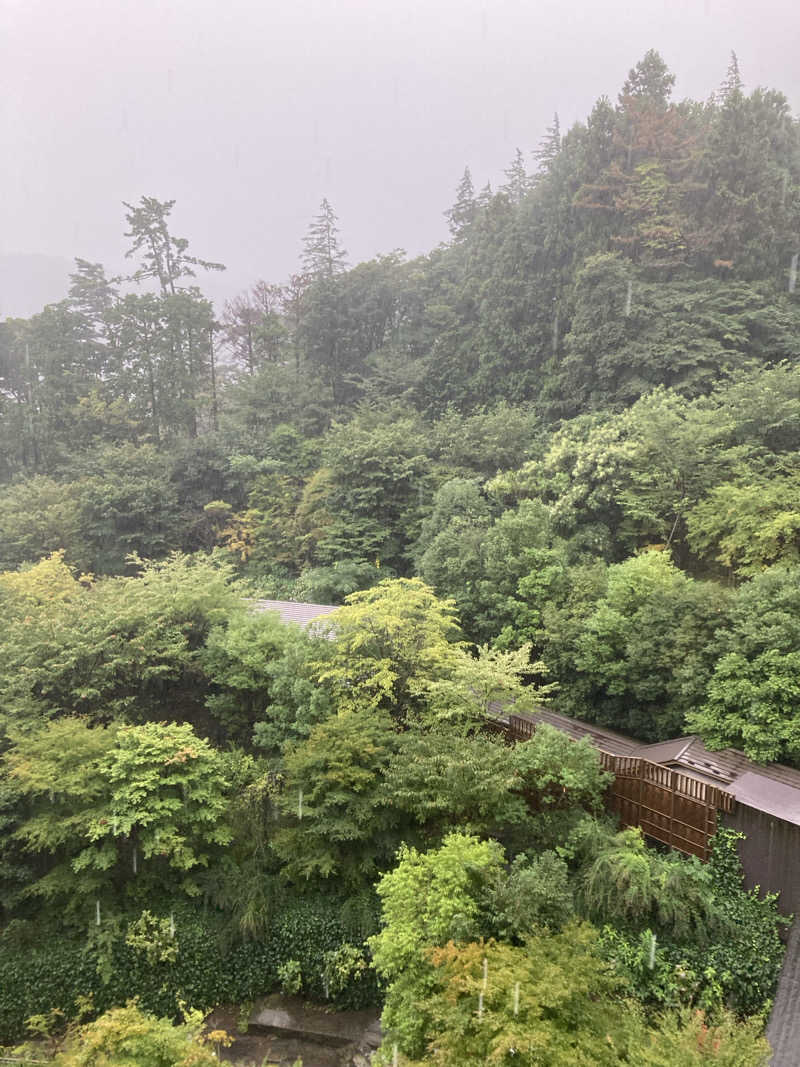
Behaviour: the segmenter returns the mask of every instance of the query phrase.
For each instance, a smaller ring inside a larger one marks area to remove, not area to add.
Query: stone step
[[[353,1044],[362,1047],[377,1048],[381,1041],[380,1021],[372,1011],[327,1011],[321,1006],[310,1004],[301,998],[274,994],[256,1002],[249,1020],[249,1029],[256,1031],[278,1032],[289,1035],[323,1040],[327,1043],[344,1046]]]

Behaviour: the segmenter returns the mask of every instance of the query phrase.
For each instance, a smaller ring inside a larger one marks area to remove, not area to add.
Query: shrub
[[[341,902],[335,897],[308,896],[281,899],[269,931],[261,938],[225,946],[223,939],[224,923],[221,916],[192,910],[190,906],[178,903],[173,910],[178,951],[174,958],[151,962],[146,955],[120,937],[112,944],[110,966],[101,974],[98,945],[59,936],[45,944],[14,944],[6,937],[0,953],[0,1043],[10,1044],[24,1036],[27,1017],[60,1009],[66,1020],[74,1018],[81,998],[91,997],[97,1014],[125,1004],[135,996],[142,1010],[160,1017],[178,1017],[182,1005],[207,1010],[220,1003],[239,1003],[280,989],[279,969],[289,961],[297,961],[304,976],[305,993],[311,1000],[325,998],[324,974],[332,956],[359,940],[362,930],[354,931],[342,917]],[[330,988],[332,1006],[356,1010],[376,1004],[378,998],[375,976],[371,968],[354,969],[342,989]]]

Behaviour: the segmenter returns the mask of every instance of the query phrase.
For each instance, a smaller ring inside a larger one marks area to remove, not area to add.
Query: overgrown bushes
[[[60,1008],[68,1019],[75,1016],[77,998],[91,996],[94,1009],[99,1013],[138,997],[141,1008],[160,1016],[177,1017],[181,1004],[206,1010],[218,1004],[251,1000],[280,989],[279,969],[290,960],[299,964],[303,994],[314,1000],[326,1000],[325,975],[331,1004],[344,1009],[365,1008],[377,1003],[377,984],[371,967],[351,966],[346,981],[342,975],[342,959],[354,960],[354,952],[372,930],[374,913],[368,904],[357,910],[336,897],[287,897],[281,900],[267,936],[257,940],[226,942],[223,917],[181,904],[174,909],[174,925],[178,951],[175,959],[158,961],[124,941],[124,924],[116,923],[117,934],[110,945],[101,937],[67,939],[62,935],[38,939],[21,923],[8,928],[0,945],[0,1044],[10,1044],[24,1037],[26,1018]],[[336,970],[337,981],[330,981],[331,970]]]
[[[765,1012],[772,998],[785,951],[779,934],[780,926],[788,921],[778,914],[775,894],[761,898],[756,890],[746,891],[742,888],[742,871],[735,844],[742,834],[722,827],[713,839],[711,859],[704,871],[709,887],[708,907],[717,917],[711,939],[682,936],[676,930],[659,929],[657,936],[641,922],[604,927],[601,941],[604,952],[623,976],[630,992],[649,1007],[678,1007],[691,1003],[705,1010],[718,1010],[723,1004],[743,1016]]]

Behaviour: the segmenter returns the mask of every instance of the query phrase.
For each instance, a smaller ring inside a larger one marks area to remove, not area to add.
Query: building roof
[[[255,611],[263,612],[277,612],[283,622],[294,623],[306,628],[322,617],[328,615],[337,610],[337,606],[333,605],[319,604],[290,601],[256,599],[251,602]]]
[[[736,749],[708,750],[699,737],[692,735],[650,744],[646,744],[611,730],[566,716],[546,708],[540,708],[533,712],[514,712],[513,708],[495,701],[490,704],[490,712],[500,722],[507,722],[509,713],[536,723],[546,722],[577,740],[586,737],[601,751],[616,756],[641,758],[677,770],[689,776],[714,785],[733,795],[738,802],[800,827],[800,771],[780,764],[759,765]],[[282,620],[307,628],[324,630],[323,618],[336,610],[338,606],[287,601],[257,599],[252,601],[255,610],[277,612]]]
[[[714,785],[733,795],[738,802],[793,824],[800,826],[800,771],[780,764],[761,765],[751,760],[743,753],[735,749],[709,750],[698,736],[691,735],[648,745],[606,729],[544,709],[531,713],[520,713],[520,717],[551,724],[576,739],[587,737],[599,750],[614,755],[640,758],[680,771],[684,774]]]
[[[777,781],[765,774],[747,771],[734,781],[729,788],[738,801],[748,806],[796,825],[800,825],[800,788]]]
[[[627,756],[638,755],[639,742],[613,731],[568,717],[547,709],[542,709],[530,716],[537,721],[546,722],[577,740],[586,737],[600,750],[612,755]]]

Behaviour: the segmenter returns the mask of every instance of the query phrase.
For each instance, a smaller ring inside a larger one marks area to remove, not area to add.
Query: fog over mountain
[[[677,77],[676,97],[706,98],[715,88],[707,71],[724,75],[732,48],[737,52],[745,86],[779,86],[796,109],[800,86],[796,47],[800,17],[790,0],[613,0],[566,5],[550,0],[328,0],[230,0],[225,5],[209,0],[70,0],[0,0],[0,130],[5,158],[4,189],[0,205],[0,254],[101,260],[113,271],[124,269],[123,202],[144,195],[176,199],[175,231],[189,237],[197,254],[225,262],[229,271],[203,280],[209,294],[223,299],[260,277],[276,282],[296,268],[302,234],[324,195],[336,209],[351,263],[399,246],[416,255],[446,237],[444,214],[465,164],[470,166],[477,186],[498,181],[517,147],[529,154],[557,111],[563,129],[586,115],[601,90],[614,99],[629,69],[650,46],[659,49]],[[30,314],[38,302],[60,296],[54,262],[6,259],[0,267],[0,315]]]

